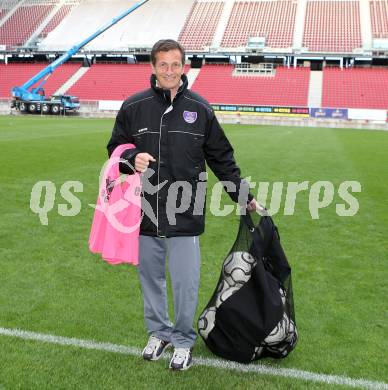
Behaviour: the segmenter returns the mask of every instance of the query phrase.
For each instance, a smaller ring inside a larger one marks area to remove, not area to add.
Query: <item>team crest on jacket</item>
[[[194,123],[197,119],[197,112],[184,111],[183,113],[183,117],[186,122],[189,123]]]

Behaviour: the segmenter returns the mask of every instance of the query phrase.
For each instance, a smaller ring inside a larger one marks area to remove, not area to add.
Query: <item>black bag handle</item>
[[[242,220],[244,221],[248,228],[251,234],[255,248],[259,257],[262,258],[263,256],[262,249],[264,245],[264,237],[261,231],[259,226],[255,227],[251,216],[249,212],[245,212],[247,213],[241,215]]]

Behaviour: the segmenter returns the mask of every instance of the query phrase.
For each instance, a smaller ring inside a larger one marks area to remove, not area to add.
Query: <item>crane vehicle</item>
[[[46,81],[57,68],[68,60],[84,46],[118,22],[132,12],[150,0],[142,0],[137,3],[108,22],[80,43],[73,46],[69,50],[47,66],[23,84],[12,88],[12,98],[11,107],[23,112],[49,114],[47,113],[58,114],[68,112],[77,112],[80,106],[78,97],[67,95],[60,95],[46,96],[43,87]],[[36,87],[33,86],[38,83]]]

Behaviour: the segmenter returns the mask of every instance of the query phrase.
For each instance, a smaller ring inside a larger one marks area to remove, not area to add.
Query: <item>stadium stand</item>
[[[224,2],[218,2],[214,1],[206,2],[204,1],[200,2],[196,1],[186,19],[185,24],[179,36],[179,42],[188,50],[202,50],[207,46],[211,45],[218,22],[219,22],[224,4]]]
[[[120,50],[131,53],[131,48],[149,49],[156,40],[167,37],[177,39],[190,51],[202,51],[212,47],[209,55],[213,55],[214,46],[219,47],[221,52],[237,53],[234,49],[246,46],[250,37],[265,37],[268,48],[284,49],[285,55],[297,55],[300,49],[303,55],[310,51],[314,57],[317,52],[329,55],[335,53],[345,56],[344,65],[359,65],[347,53],[360,53],[363,43],[366,55],[373,39],[388,39],[388,0],[161,0],[152,0],[117,24],[89,44],[85,49],[106,54]],[[109,20],[135,4],[136,0],[0,0],[0,44],[10,48],[15,45],[31,44],[32,49],[38,41],[38,48],[50,51],[66,50],[95,31]],[[307,107],[309,94],[310,68],[277,67],[273,75],[234,75],[234,65],[206,65],[193,71],[193,88],[214,104],[238,104]],[[123,100],[129,95],[149,86],[150,64],[98,63],[80,70],[80,63],[69,63],[61,67],[50,77],[45,86],[47,96],[54,93],[72,76],[71,82],[63,86],[63,90],[84,100]],[[310,92],[316,89],[316,102],[310,102],[311,106],[388,109],[388,69],[352,67],[348,69],[324,68],[319,88],[314,83],[310,83]],[[0,97],[8,99],[12,87],[22,84],[44,67],[46,63],[13,63],[0,64]]]
[[[68,90],[68,94],[73,95],[85,100],[124,100],[130,95],[145,89],[149,87],[151,71],[150,64],[95,64]],[[189,67],[185,67],[186,72]]]
[[[204,65],[196,80],[193,85],[192,89],[202,95],[211,103],[228,104],[274,105],[287,106],[307,106],[309,78],[310,72],[310,68],[292,68],[280,67],[276,68],[275,76],[233,76],[233,65]]]
[[[317,52],[353,52],[353,50],[362,46],[360,21],[359,1],[315,0],[313,1],[308,1],[307,5],[305,25],[303,41],[303,46],[308,48],[308,51]]]
[[[40,35],[41,37],[45,37],[59,25],[62,21],[70,12],[74,6],[75,5],[67,4],[63,4],[58,10],[54,16],[42,31]]]
[[[372,33],[373,38],[388,38],[388,0],[371,0],[369,3],[370,7]]]
[[[21,85],[47,65],[47,63],[17,63],[13,64],[0,64],[0,97],[10,97],[12,87]],[[57,89],[77,71],[81,65],[80,63],[66,63],[59,68],[52,74],[44,85],[45,90],[47,95],[54,93]]]
[[[104,2],[92,1],[83,1],[71,14],[60,23],[58,27],[48,34],[47,38],[39,44],[39,48],[46,50],[66,50],[76,43],[86,38],[109,20],[116,16],[135,2],[121,1]]]
[[[388,69],[384,68],[355,68],[351,69],[325,68],[323,74],[323,83],[322,106],[325,107],[365,108],[378,109],[388,109]]]
[[[16,6],[18,5],[19,1],[17,0],[1,0],[0,3],[0,25],[1,23],[1,19],[10,11]]]
[[[133,93],[146,88],[149,82],[150,72],[150,66],[141,64],[137,65],[131,64],[95,64],[72,86],[68,92],[71,95],[77,96],[81,99],[90,100],[123,100]]]
[[[221,44],[222,47],[233,47],[246,46],[249,37],[266,37],[266,46],[276,48],[286,48],[292,46],[294,26],[297,5],[295,1],[285,0],[276,1],[272,0],[268,1],[235,1]]]
[[[54,6],[53,4],[43,4],[41,5],[28,5],[19,7],[5,23],[0,28],[0,44],[8,47],[17,46],[21,46],[23,45],[52,10]]]
[[[125,18],[86,46],[85,49],[102,51],[117,50],[127,50],[132,47],[150,48],[158,40],[166,37],[176,39],[183,27],[185,19],[195,0],[152,0]],[[91,34],[107,22],[136,3],[136,1],[119,0],[105,1],[88,0],[80,3],[46,38],[38,45],[41,50],[66,50]]]

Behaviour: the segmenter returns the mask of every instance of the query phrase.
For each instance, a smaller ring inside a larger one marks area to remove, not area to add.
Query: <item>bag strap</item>
[[[247,226],[251,234],[252,239],[257,253],[259,257],[263,257],[262,249],[264,245],[264,238],[262,233],[260,227],[255,227],[251,216],[249,212],[244,213],[246,214],[241,215],[241,217],[244,222]]]

